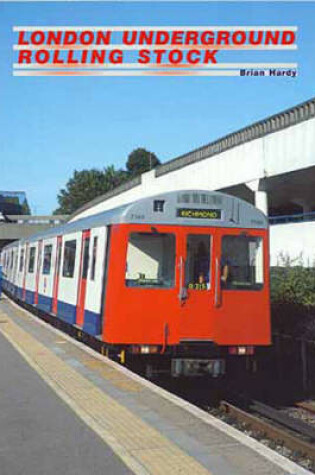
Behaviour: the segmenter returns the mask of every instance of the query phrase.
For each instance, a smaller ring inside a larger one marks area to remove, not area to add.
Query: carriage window
[[[237,236],[223,236],[222,241],[221,272],[221,281],[222,289],[255,290],[260,290],[263,286],[263,242],[261,237],[257,237],[242,235]]]
[[[50,274],[51,265],[52,253],[52,245],[45,245],[44,247],[43,266],[42,274],[46,275]]]
[[[125,278],[127,286],[132,287],[155,288],[170,288],[174,286],[175,274],[175,236],[171,234],[157,233],[130,233],[127,253],[126,274]]]
[[[29,254],[29,258],[28,271],[29,273],[33,273],[34,271],[35,260],[35,256],[36,248],[34,247],[30,247]]]
[[[17,248],[15,256],[14,269],[14,273],[16,274],[18,267],[18,250]]]
[[[185,277],[185,284],[187,288],[197,290],[207,290],[210,286],[210,235],[196,235],[187,235],[187,251]]]
[[[24,249],[21,249],[20,257],[19,268],[19,272],[22,272],[24,264]]]
[[[85,279],[87,278],[88,269],[89,265],[89,252],[90,238],[86,238],[84,241],[83,260],[82,278]]]
[[[91,275],[90,279],[93,280],[95,279],[95,272],[96,264],[97,246],[98,238],[99,237],[95,236],[93,242],[93,251],[92,260]]]
[[[63,271],[63,277],[65,277],[72,278],[74,274],[75,263],[76,251],[76,240],[72,240],[70,241],[66,241],[64,246],[64,250]]]

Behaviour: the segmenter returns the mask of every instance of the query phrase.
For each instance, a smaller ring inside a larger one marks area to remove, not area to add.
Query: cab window
[[[185,285],[188,289],[195,290],[206,290],[210,288],[210,250],[211,236],[209,235],[191,234],[187,236],[187,251],[186,262],[185,281]]]
[[[263,286],[263,242],[262,237],[243,235],[237,236],[223,236],[222,241],[221,268],[221,285],[222,289],[249,290],[260,290]]]
[[[175,277],[175,236],[172,234],[154,232],[156,233],[131,233],[129,237],[127,255],[125,282],[128,287],[155,288],[169,288],[174,287]]]

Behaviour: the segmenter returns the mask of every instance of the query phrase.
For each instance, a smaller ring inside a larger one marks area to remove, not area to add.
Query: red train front
[[[104,304],[103,341],[120,346],[132,354],[148,355],[149,367],[160,364],[162,354],[164,361],[169,361],[173,375],[182,375],[210,373],[216,376],[225,372],[225,354],[253,354],[255,346],[270,345],[270,327],[268,257],[268,228],[266,216],[250,204],[233,197],[215,192],[186,191],[169,193],[156,197],[144,199],[129,206],[125,211],[120,224],[111,225]]]

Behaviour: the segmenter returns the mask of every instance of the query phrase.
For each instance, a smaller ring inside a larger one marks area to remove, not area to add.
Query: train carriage
[[[254,347],[270,345],[270,321],[269,298],[268,226],[266,216],[250,204],[237,198],[216,192],[193,190],[171,192],[144,199],[51,229],[27,239],[7,246],[2,253],[5,288],[15,297],[77,327],[101,341],[124,360],[126,355],[137,355],[150,366],[162,363],[175,375],[200,374],[206,372],[216,375],[224,372],[226,354],[253,354]]]

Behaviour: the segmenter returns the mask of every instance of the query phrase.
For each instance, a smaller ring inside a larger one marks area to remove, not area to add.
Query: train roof
[[[138,200],[119,207],[115,208],[49,229],[21,240],[20,242],[32,242],[42,239],[48,239],[57,235],[62,235],[106,225],[127,223],[142,224],[193,226],[203,226],[237,228],[255,228],[266,229],[268,225],[267,217],[259,210],[249,203],[236,197],[218,192],[203,190],[185,190],[168,192]],[[9,244],[6,248],[15,246],[17,242]]]

